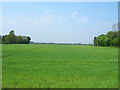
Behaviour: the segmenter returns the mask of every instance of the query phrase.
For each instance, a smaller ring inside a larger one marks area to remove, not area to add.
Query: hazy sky
[[[117,23],[118,19],[118,3],[116,2],[43,2],[16,2],[4,2],[2,8],[3,30],[2,33],[4,34],[8,34],[11,29],[14,29],[16,34],[19,35],[27,35],[31,37],[32,39],[32,41],[47,42],[73,42],[88,43],[92,43],[95,36],[106,33],[106,32],[111,30],[111,28],[112,24]]]

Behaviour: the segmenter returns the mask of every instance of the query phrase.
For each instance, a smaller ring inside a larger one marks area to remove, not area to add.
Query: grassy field
[[[2,74],[3,72],[3,78],[2,82],[3,88],[54,88],[117,88],[118,86],[118,49],[114,47],[98,47],[90,46],[70,45],[50,45],[34,44],[30,44],[28,45],[4,45],[2,46],[3,50],[2,61],[3,69]]]

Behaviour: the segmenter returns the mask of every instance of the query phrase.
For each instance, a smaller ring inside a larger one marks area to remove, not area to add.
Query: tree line
[[[110,31],[105,34],[102,34],[97,37],[94,37],[94,45],[97,46],[120,46],[120,31]]]
[[[6,35],[0,36],[0,43],[5,44],[29,44],[31,39],[29,36],[22,36],[18,35],[18,36],[14,34],[14,30],[11,30],[8,35]]]

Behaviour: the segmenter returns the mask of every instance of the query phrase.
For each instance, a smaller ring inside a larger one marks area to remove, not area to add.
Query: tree
[[[2,36],[0,34],[0,44],[2,44]]]
[[[115,38],[114,38],[112,42],[113,44],[113,46],[118,46],[118,37],[117,37]]]
[[[27,37],[27,44],[29,44],[31,39],[30,37]]]
[[[2,44],[6,44],[6,42],[5,38],[7,35],[4,36],[3,34],[2,40]]]
[[[5,39],[6,40],[8,44],[15,44],[16,42],[16,36],[14,34],[10,34],[6,36]]]
[[[100,46],[118,46],[118,45],[120,42],[118,36],[120,37],[120,35],[117,33],[120,33],[120,31],[108,31],[110,32],[106,32],[108,33],[104,35],[104,34],[99,35],[98,37],[94,37],[94,45],[97,46],[95,45]]]
[[[97,44],[100,46],[105,46],[105,41],[104,43],[105,35],[103,34],[97,37]]]
[[[112,30],[115,31],[117,30],[117,25],[115,24],[112,25]]]
[[[29,44],[31,39],[29,36],[19,36],[21,35],[17,36],[14,34],[14,30],[11,30],[8,35],[3,36],[5,35],[3,35],[2,39],[2,43],[5,44]]]
[[[9,33],[9,35],[13,34],[14,36],[14,30],[11,30]]]
[[[23,42],[22,36],[18,35],[20,36],[17,36],[16,44],[17,43],[18,44],[22,44]]]
[[[97,37],[94,37],[94,45],[97,46]]]

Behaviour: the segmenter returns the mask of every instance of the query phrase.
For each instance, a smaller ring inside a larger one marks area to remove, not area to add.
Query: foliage
[[[2,44],[2,36],[0,34],[0,44]]]
[[[105,36],[104,34],[97,36],[99,37],[94,37],[94,45],[97,46],[118,46],[119,43],[118,40],[119,42],[118,37],[119,34],[117,33],[120,33],[120,31],[109,31]]]
[[[14,30],[11,30],[8,35],[3,36],[5,35],[3,35],[2,39],[2,43],[5,44],[29,44],[31,39],[29,36],[19,36],[21,35],[17,36],[14,34]]]

